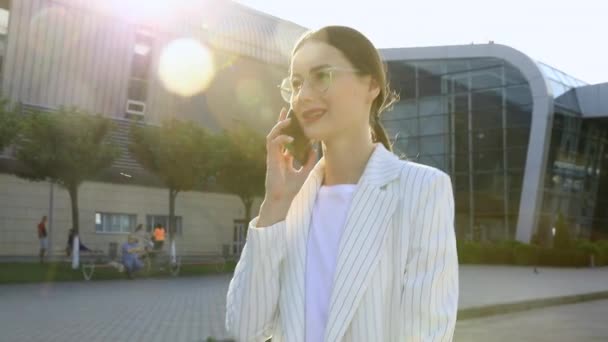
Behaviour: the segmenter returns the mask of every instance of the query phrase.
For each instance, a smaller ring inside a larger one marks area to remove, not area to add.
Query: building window
[[[0,0],[0,36],[5,37],[8,33],[9,22],[10,12],[10,1],[8,0]]]
[[[168,229],[169,225],[169,216],[165,215],[146,215],[146,230],[151,233],[156,224],[160,224],[164,227]],[[176,236],[182,236],[182,216],[175,216],[176,230]]]
[[[0,84],[3,78],[4,64],[4,57],[6,53],[7,47],[7,38],[9,25],[10,9],[9,10],[10,1],[6,0],[0,0]]]
[[[134,231],[137,219],[137,215],[133,214],[115,213],[105,213],[97,212],[95,215],[95,229],[97,233],[129,233]]]
[[[147,93],[149,81],[149,74],[152,56],[152,49],[154,41],[153,36],[148,31],[138,30],[135,36],[135,41],[132,54],[131,66],[128,85],[126,111],[125,116],[130,119],[141,120],[145,113],[145,106],[147,98]]]

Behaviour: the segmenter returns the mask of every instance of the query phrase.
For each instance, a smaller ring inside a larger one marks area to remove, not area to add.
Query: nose
[[[315,95],[316,95],[316,91],[308,84],[311,82],[304,82],[301,87],[299,92],[298,92],[294,98],[294,102],[304,102],[308,101],[313,100]]]

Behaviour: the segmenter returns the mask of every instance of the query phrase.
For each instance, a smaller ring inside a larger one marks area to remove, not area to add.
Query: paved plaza
[[[108,281],[72,283],[63,283],[51,285],[13,285],[0,287],[0,328],[2,341],[63,341],[147,341],[204,341],[208,336],[225,337],[224,325],[225,299],[230,275],[190,278],[166,279],[152,279],[128,281]]]
[[[546,308],[469,320],[458,321],[455,330],[454,342],[499,342],[522,341],[545,342],[567,342],[608,341],[608,324],[606,324],[608,315],[608,300],[600,300],[575,304],[555,306]]]
[[[203,341],[208,337],[226,338],[224,327],[225,298],[231,274],[204,277],[85,282],[46,284],[8,285],[0,286],[0,328],[2,341]],[[608,290],[608,268],[582,269],[562,269],[540,268],[538,275],[529,267],[460,266],[460,309],[537,299],[595,292]],[[510,329],[523,329],[523,322],[535,322],[526,317],[555,318],[557,322],[568,322],[560,326],[583,331],[599,325],[593,322],[594,314],[606,318],[605,301],[594,301],[575,305],[554,307],[471,320],[459,321],[456,332],[457,341],[467,341],[466,336],[478,336],[480,341],[486,341],[484,333],[492,333],[494,328],[508,336]],[[538,325],[538,334],[553,323],[549,321]],[[532,334],[536,328],[533,323],[529,328]],[[604,330],[597,333],[605,337]]]

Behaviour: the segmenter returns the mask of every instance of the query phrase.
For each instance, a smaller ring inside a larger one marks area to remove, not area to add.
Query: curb
[[[563,305],[603,299],[608,299],[608,291],[602,291],[590,293],[566,296],[554,297],[540,299],[528,300],[518,302],[475,307],[458,310],[457,319],[458,321],[485,317],[502,314],[512,313],[547,307]]]

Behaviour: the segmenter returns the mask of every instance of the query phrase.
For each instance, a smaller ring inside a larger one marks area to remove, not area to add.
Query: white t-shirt
[[[326,326],[331,295],[341,236],[344,230],[346,217],[356,186],[351,184],[341,184],[330,186],[323,186],[319,189],[313,209],[310,229],[307,242],[305,295],[306,299],[305,313],[306,341],[311,342],[323,341]]]

